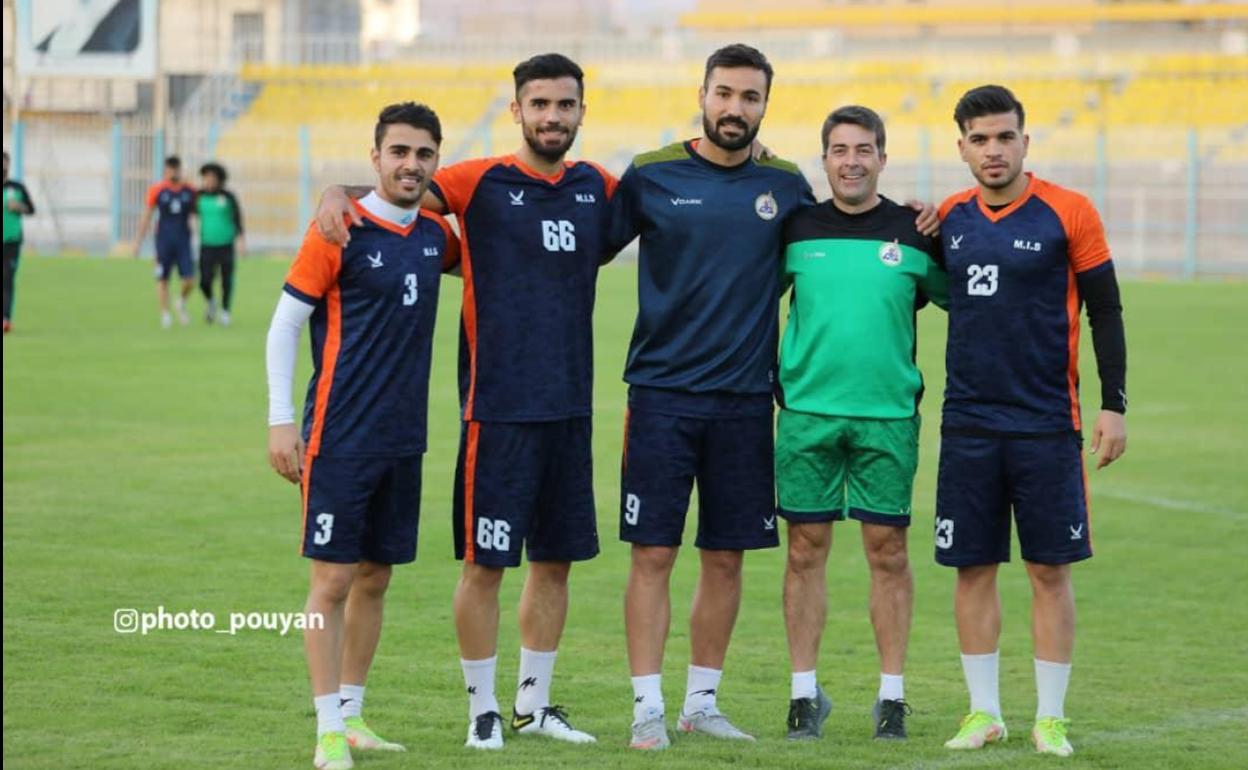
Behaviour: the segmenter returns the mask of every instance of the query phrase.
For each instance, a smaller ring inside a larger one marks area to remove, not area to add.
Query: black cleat
[[[822,726],[832,711],[832,703],[817,685],[815,698],[794,699],[790,701],[790,708],[787,723],[788,727],[787,740],[806,740],[820,738],[822,730]]]
[[[875,727],[874,738],[885,740],[907,740],[907,734],[905,724],[905,717],[912,713],[912,708],[903,700],[876,700],[872,710],[872,716]]]

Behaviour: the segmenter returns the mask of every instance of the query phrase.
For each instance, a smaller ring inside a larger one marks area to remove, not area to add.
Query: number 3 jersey
[[[354,455],[401,456],[422,453],[426,448],[426,425],[431,353],[441,272],[459,262],[459,243],[446,221],[434,213],[413,210],[411,222],[404,226],[380,219],[356,203],[363,225],[350,227],[350,243],[342,248],[323,239],[313,223],[287,276],[284,291],[315,308],[310,320],[313,367],[305,403],[303,433],[309,455]]]
[[[525,166],[515,155],[463,161],[436,171],[430,189],[459,220],[462,237],[463,292],[459,370],[462,416],[465,421],[538,422],[589,416],[592,411],[592,316],[598,267],[603,260],[609,201],[617,181],[599,166],[588,162],[566,162],[557,174],[548,177]]]
[[[1024,435],[1078,431],[1082,427],[1078,395],[1078,358],[1081,300],[1075,276],[1113,268],[1102,224],[1093,205],[1086,197],[1028,174],[1028,185],[1020,198],[994,212],[973,189],[949,197],[941,206],[941,237],[949,281],[950,301],[943,428],[951,432]]]

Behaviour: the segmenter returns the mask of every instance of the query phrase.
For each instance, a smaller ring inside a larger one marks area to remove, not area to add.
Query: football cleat
[[[1008,733],[1004,721],[999,717],[995,717],[983,711],[975,711],[963,718],[958,733],[944,744],[946,748],[959,750],[978,749],[989,743],[1004,742],[1008,739]]]
[[[487,750],[498,750],[503,748],[503,720],[501,714],[492,710],[479,715],[470,722],[465,747]]]
[[[641,750],[662,750],[670,747],[670,739],[663,714],[655,712],[650,718],[633,724],[630,748]]]
[[[1038,719],[1032,731],[1032,738],[1035,748],[1038,753],[1055,755],[1061,757],[1073,756],[1074,750],[1067,737],[1067,732],[1070,720],[1051,717]]]
[[[375,751],[402,752],[407,751],[403,745],[388,741],[382,738],[366,724],[362,717],[350,717],[345,719],[347,741],[352,749]]]
[[[788,729],[787,740],[804,740],[817,738],[821,736],[822,726],[832,711],[832,703],[820,687],[816,686],[816,694],[814,698],[791,699],[787,723]]]
[[[319,737],[314,756],[314,767],[318,770],[351,770],[354,766],[345,734],[341,732],[328,732]]]
[[[875,727],[874,738],[886,740],[907,740],[905,717],[912,713],[912,708],[902,699],[894,700],[876,700],[872,710],[872,717]]]
[[[230,314],[228,310],[223,309],[219,311],[218,317],[218,321],[221,326],[226,327],[230,326],[231,320]]]
[[[686,733],[701,733],[722,739],[747,741],[752,742],[756,740],[753,736],[748,734],[734,726],[723,714],[704,711],[697,711],[692,714],[687,715],[682,712],[677,723],[678,731]]]
[[[574,729],[567,720],[566,712],[561,705],[544,706],[536,712],[526,715],[521,715],[513,710],[512,729],[521,734],[541,735],[572,743],[596,743],[595,737],[585,732]]]

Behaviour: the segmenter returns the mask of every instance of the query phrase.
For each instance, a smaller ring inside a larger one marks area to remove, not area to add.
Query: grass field
[[[295,611],[305,597],[307,566],[298,556],[299,496],[266,466],[264,335],[285,268],[277,261],[244,262],[232,329],[204,326],[197,297],[191,327],[159,330],[148,264],[119,260],[27,258],[21,269],[15,332],[3,342],[3,562],[4,764],[24,768],[308,768],[315,728],[299,637],[266,630],[227,635],[187,630],[123,636],[110,625],[115,608],[214,611]],[[624,395],[619,377],[635,305],[633,269],[623,264],[602,272],[597,319],[596,476],[603,554],[573,572],[571,609],[553,694],[600,743],[587,749],[512,738],[502,754],[465,755],[466,707],[451,620],[451,596],[458,570],[449,546],[451,483],[458,432],[454,369],[459,283],[451,278],[441,294],[419,561],[395,573],[381,647],[370,680],[367,715],[381,733],[408,744],[409,754],[358,758],[359,768],[470,767],[912,767],[1047,766],[1026,740],[1034,708],[1027,588],[1020,563],[1003,569],[1002,705],[1014,736],[1008,744],[963,756],[942,749],[966,707],[951,610],[952,573],[933,564],[931,530],[939,398],[928,399],[912,541],[917,597],[906,693],[915,710],[905,745],[875,745],[868,736],[878,670],[866,611],[867,577],[855,524],[840,525],[829,570],[831,604],[819,676],[837,705],[822,742],[792,745],[783,741],[789,674],[779,597],[784,555],[778,549],[748,556],[743,608],[728,659],[719,703],[760,742],[750,747],[682,738],[663,756],[632,754],[625,748],[632,708],[621,618],[628,550],[616,540],[617,473]],[[1130,449],[1120,464],[1091,476],[1097,558],[1076,569],[1081,630],[1067,708],[1077,753],[1071,767],[1241,768],[1248,766],[1248,488],[1245,460],[1248,370],[1242,337],[1248,325],[1248,284],[1127,283],[1124,288],[1131,367]],[[674,578],[674,624],[664,672],[670,718],[681,701],[688,654],[687,614],[697,561],[686,552]],[[505,583],[498,699],[509,710],[518,655],[515,606],[522,577],[517,571]],[[943,314],[923,312],[919,354],[933,395],[942,389]],[[1085,395],[1091,403],[1098,387],[1085,334]]]

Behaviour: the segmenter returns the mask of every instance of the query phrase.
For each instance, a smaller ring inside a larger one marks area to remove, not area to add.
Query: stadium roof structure
[[[698,9],[680,16],[681,27],[699,30],[786,29],[808,29],[818,27],[858,27],[911,25],[934,26],[972,26],[1003,25],[1026,26],[1066,24],[1114,23],[1205,22],[1248,20],[1248,5],[1242,3],[1214,2],[1199,4],[1157,2],[1087,3],[1034,2],[991,5],[973,4],[850,6],[824,6],[817,8],[761,8],[757,3],[735,8],[724,8],[722,3],[716,3],[713,10]]]

